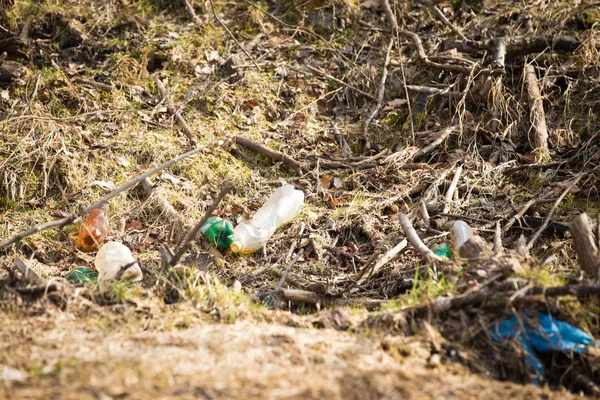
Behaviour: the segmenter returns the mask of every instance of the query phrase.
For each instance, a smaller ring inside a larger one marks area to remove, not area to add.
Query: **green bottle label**
[[[96,272],[89,268],[83,267],[79,267],[70,272],[67,276],[67,280],[75,284],[81,284],[86,282],[96,280],[97,276]]]
[[[233,227],[231,223],[218,217],[213,216],[206,221],[201,228],[201,231],[211,243],[222,249],[228,248],[233,241]]]

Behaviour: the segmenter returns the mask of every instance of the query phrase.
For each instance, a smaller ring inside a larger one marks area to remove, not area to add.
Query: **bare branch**
[[[68,217],[38,225],[14,236],[0,243],[0,249],[8,246],[38,232],[54,227],[62,227],[77,222],[81,216],[109,201],[111,199],[121,193],[136,185],[146,178],[172,165],[181,160],[191,156],[208,147],[208,144],[194,149],[147,171],[119,187],[93,204]]]

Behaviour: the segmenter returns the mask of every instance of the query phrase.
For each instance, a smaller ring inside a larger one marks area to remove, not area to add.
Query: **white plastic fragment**
[[[136,261],[128,247],[118,242],[108,242],[101,247],[96,255],[95,266],[98,272],[98,280],[103,281],[114,279],[122,267],[128,264]],[[121,280],[126,281],[137,282],[143,280],[143,274],[138,264],[136,262],[121,275]]]

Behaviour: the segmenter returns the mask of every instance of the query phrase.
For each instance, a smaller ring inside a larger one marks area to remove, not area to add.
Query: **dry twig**
[[[360,271],[357,282],[357,285],[361,285],[368,279],[372,276],[376,274],[379,270],[391,260],[395,257],[406,247],[408,243],[406,238],[399,243],[395,246],[382,255],[371,269],[368,265]],[[367,274],[367,270],[371,271]]]
[[[400,213],[399,218],[400,222],[406,237],[412,246],[425,258],[429,261],[443,261],[443,259],[437,255],[425,245],[418,235],[408,217],[406,214]]]
[[[527,245],[527,249],[531,249],[534,244],[539,237],[548,226],[553,215],[558,206],[563,199],[579,181],[583,177],[584,173],[579,175],[573,181],[561,194],[557,199],[553,205],[542,225],[535,233]]]
[[[179,261],[183,255],[187,252],[196,238],[199,231],[206,221],[212,214],[217,207],[220,202],[227,193],[231,190],[232,186],[228,184],[224,184],[219,193],[211,205],[209,206],[204,215],[198,223],[192,228],[190,230],[185,241],[181,246],[174,254],[170,260],[164,260],[168,261],[171,266],[175,266]]]
[[[168,92],[161,81],[158,76],[154,75],[154,81],[161,95],[161,97],[165,102],[165,104],[169,113],[181,126],[190,143],[195,147],[198,143],[195,135],[189,126],[186,121],[177,110]]]
[[[570,231],[573,236],[574,246],[582,268],[591,279],[597,279],[599,274],[600,260],[599,252],[589,225],[589,220],[586,213],[582,213],[574,219],[570,226]]]
[[[208,147],[208,144],[194,149],[147,171],[122,185],[96,202],[89,206],[68,217],[38,225],[14,236],[0,243],[0,249],[19,241],[26,237],[41,231],[54,227],[60,228],[78,221],[80,217],[92,210],[99,207],[114,197],[132,187],[138,184],[146,178],[172,165],[177,162],[190,156]]]
[[[534,67],[530,64],[526,65],[524,70],[525,78],[525,82],[527,89],[527,93],[530,109],[530,119],[534,134],[534,141],[536,162],[541,163],[547,162],[549,158],[548,145],[548,134],[546,122],[546,118],[543,104],[543,100],[540,91],[539,86]]]
[[[388,72],[388,68],[390,61],[390,54],[393,46],[394,40],[390,39],[387,49],[378,91],[377,98],[377,102],[375,107],[365,122],[363,131],[363,135],[366,141],[366,145],[365,146],[368,151],[370,148],[370,142],[368,138],[368,129],[370,124],[375,117],[378,113],[382,106],[384,98],[385,92],[385,85],[387,78]]]
[[[236,136],[236,143],[240,145],[256,152],[271,159],[276,162],[284,162],[282,163],[299,173],[302,173],[302,168],[300,164],[289,156],[285,155],[260,144],[249,139],[240,136]]]
[[[244,53],[250,60],[255,67],[260,71],[262,71],[260,67],[256,62],[254,58],[237,39],[229,29],[219,17],[216,11],[213,0],[208,0],[210,4],[213,15],[217,21],[224,29],[231,38],[235,43]]]

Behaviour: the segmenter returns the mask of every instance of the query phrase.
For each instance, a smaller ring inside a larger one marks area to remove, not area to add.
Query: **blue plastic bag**
[[[589,346],[597,342],[588,334],[580,329],[562,321],[557,320],[544,313],[537,313],[536,320],[526,313],[523,318],[512,317],[492,326],[489,332],[492,340],[497,343],[510,338],[517,338],[521,344],[526,354],[526,363],[541,379],[545,372],[542,364],[532,349],[541,352],[561,351],[571,353],[580,353],[586,351]],[[533,384],[540,385],[539,379],[534,379]]]

